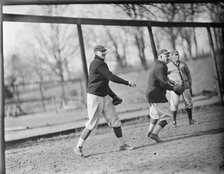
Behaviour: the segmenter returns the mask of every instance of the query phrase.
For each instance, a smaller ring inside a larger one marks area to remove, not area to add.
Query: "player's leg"
[[[162,120],[158,122],[155,127],[151,135],[150,134],[150,138],[156,141],[157,142],[162,142],[162,140],[160,139],[158,135],[159,133],[168,123],[166,120]]]
[[[192,124],[197,124],[197,123],[192,117],[192,110],[193,104],[190,91],[189,89],[186,89],[183,94],[182,94],[185,105],[185,108],[188,115],[189,122],[190,126]]]
[[[91,132],[92,131],[86,128],[84,128],[81,134],[77,144],[75,148],[74,149],[75,154],[80,155],[78,156],[83,156],[82,150],[83,146],[84,143],[86,139],[87,139]]]
[[[124,139],[123,136],[121,125],[121,122],[116,112],[114,105],[113,105],[111,100],[109,96],[105,96],[107,97],[104,97],[104,104],[103,115],[109,126],[112,127],[116,137],[117,137],[119,145],[119,149],[122,150],[129,150],[134,148],[128,145],[127,144]]]
[[[170,94],[170,108],[172,112],[173,120],[173,124],[175,128],[177,123],[177,122],[176,120],[178,107],[179,105],[180,96],[175,93],[176,92],[171,91]]]
[[[82,150],[83,146],[84,143],[90,134],[92,130],[96,128],[98,125],[100,118],[102,114],[103,104],[103,97],[95,96],[97,95],[87,94],[87,109],[89,120],[86,122],[85,127],[81,133],[80,137],[76,146],[74,149],[75,154],[82,156],[83,156]]]
[[[158,103],[154,104],[154,107],[157,111],[158,115],[160,119],[159,120],[155,126],[155,128],[153,130],[152,134],[150,135],[150,139],[151,138],[157,142],[161,142],[161,141],[158,136],[159,132],[172,120],[172,115],[169,107],[169,103],[168,102],[166,103]]]
[[[147,133],[146,132],[146,136],[150,137],[150,135],[151,135],[156,124],[159,118],[159,115],[157,109],[155,108],[155,104],[153,103],[149,103],[150,108],[149,109],[150,121]]]
[[[155,119],[151,118],[150,121],[149,127],[147,132],[146,135],[148,137],[150,137],[151,134],[158,120],[159,119]]]

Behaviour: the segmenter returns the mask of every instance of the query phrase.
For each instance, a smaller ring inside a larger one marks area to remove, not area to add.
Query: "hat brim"
[[[170,54],[170,52],[168,51],[165,53],[163,54]]]
[[[164,55],[162,54],[166,55],[170,54],[170,52],[165,52],[163,53],[158,54],[160,55]]]

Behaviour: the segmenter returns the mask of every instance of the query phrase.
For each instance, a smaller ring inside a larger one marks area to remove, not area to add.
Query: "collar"
[[[104,62],[104,59],[96,55],[95,54],[95,59],[99,60]]]
[[[176,63],[172,61],[172,62],[175,66],[179,67],[180,63],[180,61],[177,61]]]

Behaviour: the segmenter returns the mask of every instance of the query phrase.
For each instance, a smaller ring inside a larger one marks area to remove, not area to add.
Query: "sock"
[[[190,122],[192,119],[192,109],[190,108],[188,109],[186,109],[188,116]]]
[[[114,127],[113,129],[116,137],[119,138],[123,136],[122,134],[122,130],[120,125],[119,127]]]
[[[86,140],[90,134],[91,132],[92,131],[86,128],[84,128],[82,132],[80,137],[84,140]]]
[[[121,146],[125,145],[125,141],[124,141],[123,137],[119,137],[118,140],[120,146]]]
[[[148,130],[148,134],[150,132],[151,134],[153,130],[155,126],[155,124],[156,124],[158,120],[156,119],[151,119],[150,122]]]
[[[161,126],[157,124],[153,130],[153,132],[151,133],[158,135],[158,134],[162,129],[162,127]]]
[[[80,137],[79,139],[76,147],[83,147],[84,141],[86,140],[84,140]]]
[[[177,111],[172,111],[173,116],[173,120],[176,124],[176,121]]]
[[[153,130],[155,125],[151,123],[149,124],[148,133],[150,132],[151,134]]]

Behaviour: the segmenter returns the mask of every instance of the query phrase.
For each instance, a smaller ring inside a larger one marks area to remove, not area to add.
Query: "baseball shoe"
[[[176,121],[173,121],[173,127],[176,128],[177,126],[177,125]]]
[[[150,138],[156,141],[157,143],[162,142],[162,139],[161,141],[157,134],[152,134],[151,133]]]
[[[148,137],[150,137],[151,133],[152,132],[147,132],[146,135]]]
[[[84,156],[82,152],[82,147],[75,147],[73,150],[75,154],[80,156]]]
[[[194,125],[199,124],[194,120],[193,119],[189,121],[189,123],[190,125]]]
[[[121,151],[126,150],[133,150],[135,148],[131,146],[130,146],[126,144],[119,147],[120,152]]]

